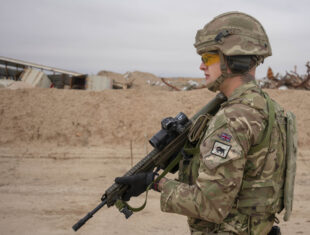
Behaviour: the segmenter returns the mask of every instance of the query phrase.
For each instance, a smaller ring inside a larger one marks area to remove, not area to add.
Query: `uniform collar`
[[[251,81],[247,83],[242,85],[234,90],[230,97],[229,96],[227,101],[230,101],[240,97],[243,94],[247,91],[254,88],[258,88],[258,86],[256,82],[257,81]]]

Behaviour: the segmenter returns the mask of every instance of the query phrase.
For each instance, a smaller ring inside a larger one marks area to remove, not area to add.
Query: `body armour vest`
[[[261,131],[260,139],[253,146],[252,144],[246,155],[246,159],[241,186],[231,212],[246,224],[251,216],[260,216],[263,218],[270,218],[274,219],[273,215],[282,211],[283,207],[286,159],[285,160],[286,150],[286,133],[285,116],[283,108],[275,102],[270,99],[256,84],[252,82],[244,85],[245,87],[241,93],[226,102],[222,105],[221,110],[234,104],[242,104],[256,110],[264,116],[265,129]],[[181,152],[184,159],[180,161],[179,168],[179,180],[190,185],[195,184],[198,174],[200,160],[200,142],[203,137],[194,143],[188,142]],[[189,218],[189,225],[194,227],[200,223],[203,226],[216,228],[216,226],[206,221],[199,222],[197,219]],[[207,123],[204,128],[205,132],[210,132]],[[271,104],[274,115],[270,119],[270,115]],[[231,219],[230,213],[224,221]],[[243,231],[240,227],[237,231]],[[212,123],[213,119],[208,123]]]

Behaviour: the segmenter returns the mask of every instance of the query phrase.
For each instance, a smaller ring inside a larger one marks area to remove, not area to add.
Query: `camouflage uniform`
[[[266,128],[268,124],[268,107],[262,91],[254,82],[249,82],[236,89],[213,118],[209,122],[204,135],[197,144],[188,142],[184,148],[183,154],[184,158],[180,163],[179,180],[168,180],[163,186],[161,197],[161,211],[181,214],[188,216],[188,223],[190,227],[191,234],[195,235],[204,234],[268,234],[275,220],[275,214],[283,209],[283,187],[285,162],[284,157],[285,145],[284,114],[283,109],[273,101],[276,116],[268,144],[262,148],[254,148],[264,139]]]

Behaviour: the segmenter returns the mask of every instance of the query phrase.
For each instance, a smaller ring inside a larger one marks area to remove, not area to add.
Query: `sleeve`
[[[167,181],[163,186],[161,197],[161,207],[162,211],[167,212],[176,213],[216,223],[220,223],[225,219],[232,207],[241,186],[246,159],[246,154],[251,146],[259,137],[264,129],[263,117],[258,111],[251,118],[249,114],[249,107],[234,107],[223,109],[211,120],[209,127],[200,145],[200,163],[198,177],[194,185],[189,185],[173,180]],[[234,112],[237,108],[238,112]],[[251,113],[255,110],[250,110]]]

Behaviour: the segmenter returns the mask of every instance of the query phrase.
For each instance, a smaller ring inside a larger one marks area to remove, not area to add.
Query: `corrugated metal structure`
[[[64,84],[70,86],[71,81],[72,77],[76,76],[80,76],[83,74],[72,71],[57,68],[38,64],[24,61],[5,57],[0,56],[0,78],[5,78],[11,80],[19,81],[23,81],[36,87],[50,87],[53,83],[53,87],[60,88],[64,88]]]
[[[98,91],[106,89],[113,89],[113,80],[105,76],[93,75],[89,75],[66,70],[48,66],[38,64],[10,58],[0,56],[0,78],[4,78],[17,81],[22,81],[35,87],[43,87],[45,88],[50,87],[61,88],[68,87],[72,89],[84,89]]]
[[[77,76],[82,75],[81,73],[73,72],[74,71],[65,70],[53,67],[47,66],[29,62],[24,61],[0,56],[0,66],[1,64],[4,68],[4,71],[9,67],[15,68],[17,70],[22,69],[22,70],[29,67],[47,71],[49,71],[55,74],[56,73],[67,74],[73,76]]]

